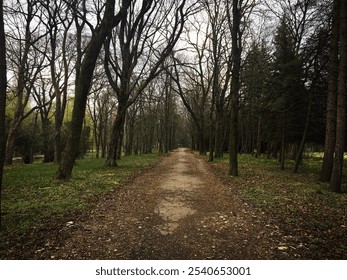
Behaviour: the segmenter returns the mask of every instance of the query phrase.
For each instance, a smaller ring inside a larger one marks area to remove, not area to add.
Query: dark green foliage
[[[22,157],[22,161],[26,164],[29,164],[33,162],[33,158],[35,154],[41,154],[42,149],[43,147],[43,143],[42,138],[39,132],[35,131],[33,122],[30,118],[22,123],[15,140],[14,154],[15,158],[18,157]]]
[[[277,30],[274,41],[275,48],[272,75],[272,86],[274,90],[274,102],[272,108],[272,110],[281,114],[285,114],[286,139],[289,143],[296,143],[300,141],[303,129],[308,101],[308,95],[304,87],[304,81],[302,61],[299,55],[295,53],[294,39],[292,38],[285,20],[283,18]]]
[[[330,31],[328,26],[324,26],[318,29],[308,40],[302,55],[307,62],[305,66],[305,75],[308,82],[309,80],[308,89],[312,97],[312,107],[310,127],[307,142],[321,145],[324,146],[324,140],[326,116],[326,106],[328,67],[329,53],[329,49],[328,47],[330,39]]]
[[[259,128],[257,126],[259,119],[272,119],[270,110],[271,98],[272,90],[270,82],[271,72],[271,59],[269,51],[264,42],[260,43],[253,42],[249,51],[247,54],[241,75],[242,89],[242,94],[241,98],[243,102],[241,103],[242,133],[242,152],[252,152],[257,147],[256,142],[257,130],[260,128],[261,132],[259,135],[261,142],[266,143],[267,139],[272,139],[275,137],[272,123],[268,130],[266,127],[269,122],[262,122]]]

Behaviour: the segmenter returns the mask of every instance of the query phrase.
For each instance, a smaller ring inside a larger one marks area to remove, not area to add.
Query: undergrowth
[[[342,193],[335,193],[330,190],[328,183],[323,183],[318,180],[321,166],[321,159],[313,156],[305,158],[296,175],[291,171],[295,162],[287,160],[285,170],[281,170],[277,160],[264,157],[255,158],[250,155],[244,154],[239,156],[239,177],[227,177],[228,163],[227,156],[211,163],[229,183],[232,190],[237,195],[246,203],[251,205],[263,213],[271,223],[275,223],[289,236],[296,234],[301,245],[308,249],[306,258],[323,258],[343,259],[347,258],[347,195],[346,182],[343,183]],[[346,180],[347,174],[345,167],[344,172],[344,180]],[[319,247],[317,244],[319,239]]]
[[[47,164],[37,161],[30,165],[18,164],[11,166],[5,167],[4,171],[2,212],[3,211],[1,235],[0,240],[0,253],[6,249],[10,243],[19,242],[37,228],[44,228],[47,221],[51,219],[58,219],[69,213],[74,213],[86,209],[89,203],[94,200],[99,196],[110,191],[119,186],[133,174],[152,164],[157,161],[158,155],[153,153],[141,155],[124,157],[118,161],[118,166],[113,168],[105,167],[105,159],[97,159],[88,154],[85,158],[77,161],[73,171],[73,178],[69,181],[60,181],[53,179],[58,166],[52,163]]]

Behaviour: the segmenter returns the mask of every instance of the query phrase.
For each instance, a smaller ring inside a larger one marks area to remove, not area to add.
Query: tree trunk
[[[204,155],[206,154],[205,147],[205,139],[204,128],[204,124],[202,124],[201,127],[198,132],[199,153],[200,155]]]
[[[320,177],[320,181],[325,182],[329,182],[331,177],[332,170],[336,136],[336,111],[337,89],[338,65],[338,56],[339,34],[339,0],[334,1],[333,15],[332,28],[332,32],[330,44],[329,65],[328,87],[327,100],[327,107],[326,128],[325,139],[324,154],[321,172]]]
[[[296,156],[295,163],[293,170],[293,173],[297,173],[300,162],[301,164],[302,158],[302,157],[306,141],[310,120],[312,103],[312,98],[310,95],[310,98],[307,113],[304,130],[301,142]]]
[[[340,1],[340,61],[338,79],[337,111],[336,128],[336,136],[335,153],[333,162],[333,166],[330,184],[331,189],[336,192],[341,192],[341,187],[343,164],[344,159],[345,141],[345,129],[346,97],[346,79],[347,57],[347,4],[345,0]]]
[[[18,131],[22,122],[23,121],[19,119],[10,127],[7,138],[5,154],[5,165],[12,165],[13,161],[14,148],[15,144],[15,139]]]
[[[61,140],[61,127],[58,127],[56,126],[54,141],[54,162],[56,163],[60,163],[61,161],[62,150],[61,145],[62,147]]]
[[[52,59],[51,64],[50,66],[52,83],[54,88],[56,101],[55,104],[55,111],[54,116],[55,120],[54,129],[55,129],[54,136],[54,162],[59,163],[60,163],[61,159],[62,148],[61,147],[61,138],[62,114],[62,108],[61,91],[59,87],[59,84],[57,80],[57,75],[55,70],[56,48],[56,36],[57,30],[53,30],[51,34],[51,41]],[[67,73],[64,74],[67,75]],[[44,130],[43,133],[45,133]]]
[[[62,180],[69,180],[71,177],[72,170],[79,151],[80,141],[83,123],[85,114],[87,98],[92,80],[94,70],[98,56],[104,41],[115,25],[119,23],[120,19],[124,16],[124,13],[129,5],[128,1],[123,1],[128,6],[123,6],[117,16],[114,16],[114,12],[115,0],[110,0],[106,2],[105,12],[101,23],[95,30],[86,50],[80,72],[76,80],[74,105],[71,124],[71,129],[64,152],[62,160],[55,178]]]
[[[271,155],[272,148],[273,142],[269,141],[268,140],[267,147],[267,159],[270,159]]]
[[[107,115],[105,121],[105,126],[104,126],[102,135],[101,140],[101,158],[106,158],[107,150],[107,144],[109,127],[111,126],[110,120],[109,119]]]
[[[112,127],[112,132],[110,141],[109,146],[107,158],[105,165],[111,167],[117,166],[117,163],[118,147],[121,142],[120,141],[125,121],[126,112],[127,108],[126,104],[122,104],[127,102],[128,101],[122,102],[120,100],[118,106],[117,111],[117,115]]]
[[[214,157],[214,137],[215,131],[213,123],[214,123],[212,119],[214,117],[211,117],[210,131],[209,142],[209,159],[207,159],[211,162],[213,161]]]
[[[56,105],[54,117],[55,119],[55,123],[54,146],[54,162],[59,163],[61,162],[63,146],[62,148],[61,132],[67,101],[67,97],[69,73],[69,62],[67,58],[67,55],[65,51],[63,51],[63,55],[64,81],[62,89],[60,91],[59,86],[57,81],[55,89],[56,97]],[[67,50],[67,40],[69,32],[68,33],[69,28],[72,22],[68,24],[68,27],[64,31],[64,36],[62,44],[62,50]],[[51,69],[54,71],[51,73],[52,77],[52,81],[56,80],[56,76],[55,69],[52,64]]]
[[[229,147],[229,175],[234,176],[238,176],[238,155],[237,157],[238,150],[238,120],[238,115],[237,100],[233,101],[231,116],[230,138]],[[233,99],[236,97],[232,97]],[[233,95],[235,94],[234,92]]]
[[[94,128],[93,129],[93,133],[95,144],[95,154],[96,158],[99,158],[100,156],[100,147],[102,131],[102,127],[101,126],[102,120],[97,121],[99,120],[94,121],[93,119],[93,124]]]
[[[124,152],[126,157],[132,154],[133,152],[134,139],[135,131],[135,112],[131,114],[129,113],[127,114],[126,127],[126,139],[125,150]]]
[[[170,105],[171,93],[171,82],[168,81],[172,81],[171,80],[168,73],[167,74],[165,84],[165,101],[164,120],[164,132],[165,130],[164,136],[165,142],[164,147],[164,151],[166,155],[169,151],[170,150],[169,145],[170,137],[169,133],[170,131],[169,122],[171,115]]]
[[[240,25],[241,19],[241,14],[239,8],[238,9],[239,1],[237,0],[233,0],[233,13],[232,36],[232,54],[233,60],[231,84],[231,111],[229,149],[229,176],[239,176],[238,165],[238,160],[237,156],[238,148],[238,114],[240,82],[241,55],[241,50],[239,44]]]
[[[240,126],[240,131],[239,135],[240,133],[240,138],[241,142],[240,144],[241,146],[240,153],[243,153],[245,151],[246,141],[246,140],[244,125],[243,120],[242,122],[241,120]],[[243,117],[241,114],[240,119],[242,120],[243,119]],[[230,135],[230,130],[229,133]],[[242,112],[240,113],[242,114]]]
[[[61,137],[62,116],[61,107],[61,95],[59,89],[56,93],[56,107],[54,116],[55,118],[55,124],[54,143],[54,162],[56,163],[60,163],[61,161],[62,150]]]
[[[252,104],[251,106],[251,141],[250,146],[251,156],[254,156],[255,148],[256,147],[255,144],[255,122],[254,118],[255,118],[254,114],[254,110]]]
[[[222,106],[218,106],[218,107],[216,110],[216,121],[215,140],[215,158],[219,158],[223,157],[224,139],[224,119],[223,115],[224,115]]]
[[[37,123],[38,113],[37,111],[35,114],[33,128],[31,143],[30,152],[30,163],[33,163],[34,159],[35,146],[36,142],[35,140],[36,138]]]
[[[256,153],[256,159],[261,153],[261,115],[259,112],[258,121],[257,136]]]
[[[241,50],[239,44],[240,26],[241,16],[239,8],[238,9],[239,1],[237,0],[233,0],[232,15],[233,13],[232,34],[232,54],[233,60],[231,86],[231,120],[229,148],[229,175],[234,176],[238,176],[238,116],[238,106],[240,83],[240,78],[241,56]]]
[[[280,160],[280,164],[281,170],[283,170],[285,169],[285,165],[286,143],[286,112],[283,112],[282,129],[281,149]]]
[[[117,146],[117,157],[116,155],[117,160],[120,160],[121,158],[122,149],[124,134],[124,128],[125,116],[124,118],[124,122],[123,120],[122,128],[120,132],[118,141]]]
[[[51,134],[52,129],[52,125],[48,117],[43,114],[41,114],[41,118],[43,145],[43,153],[44,157],[43,161],[44,163],[48,163],[54,161],[54,148],[52,147]]]
[[[214,151],[215,127],[214,107],[215,105],[215,97],[212,93],[212,99],[210,111],[210,116],[209,135],[209,161],[212,162],[214,158]]]
[[[5,117],[6,97],[7,81],[6,70],[7,72],[6,63],[6,52],[5,37],[3,15],[3,0],[0,0],[0,231],[2,228],[2,189],[3,169],[5,158],[6,133],[5,130]]]

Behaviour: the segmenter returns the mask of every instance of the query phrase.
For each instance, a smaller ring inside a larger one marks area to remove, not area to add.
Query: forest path
[[[221,182],[204,159],[187,149],[180,148],[162,159],[154,166],[121,188],[111,193],[99,201],[94,208],[89,211],[84,219],[77,221],[71,226],[64,227],[61,232],[66,238],[62,245],[49,252],[50,256],[45,253],[45,258],[72,259],[268,259],[275,258],[278,244],[276,230],[267,225],[262,221],[261,214],[254,214],[250,208],[234,197],[229,187]]]

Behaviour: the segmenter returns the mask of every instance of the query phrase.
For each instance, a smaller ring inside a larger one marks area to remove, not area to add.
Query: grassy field
[[[101,195],[110,191],[120,185],[131,176],[145,167],[154,163],[159,159],[158,155],[153,153],[144,155],[124,157],[118,162],[119,166],[115,168],[108,168],[104,166],[106,160],[93,158],[90,154],[83,159],[78,160],[73,171],[73,179],[67,182],[57,181],[52,178],[57,170],[57,165],[53,164],[47,164],[37,161],[32,165],[17,164],[9,167],[5,167],[4,173],[3,192],[3,226],[0,239],[0,257],[2,252],[6,251],[10,244],[23,241],[29,234],[37,229],[46,227],[46,222],[53,218],[57,220],[68,213],[77,213],[87,208],[89,203],[97,198]]]
[[[343,192],[339,194],[330,191],[328,183],[322,183],[318,180],[321,163],[321,158],[312,155],[304,161],[297,174],[292,173],[293,161],[286,161],[286,170],[280,170],[279,163],[275,160],[269,160],[264,157],[256,158],[249,155],[240,155],[239,160],[240,176],[231,178],[227,176],[228,161],[227,157],[215,161],[212,165],[230,185],[231,189],[246,203],[254,207],[271,223],[275,224],[288,238],[288,247],[294,250],[299,247],[303,247],[305,252],[303,258],[322,259],[347,259],[347,194],[346,181],[343,184]],[[344,174],[344,181],[347,175],[346,168]]]

